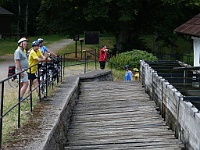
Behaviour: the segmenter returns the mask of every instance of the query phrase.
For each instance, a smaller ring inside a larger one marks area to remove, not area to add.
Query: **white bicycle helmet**
[[[19,44],[25,41],[28,41],[28,39],[24,37],[22,38],[18,41],[18,45],[21,45]]]
[[[43,43],[41,42],[45,41],[41,38],[39,38],[38,41],[39,43]]]

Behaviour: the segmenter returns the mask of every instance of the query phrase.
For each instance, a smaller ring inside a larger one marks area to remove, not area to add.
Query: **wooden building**
[[[199,14],[195,16],[180,26],[175,29],[174,31],[180,33],[184,34],[189,35],[192,37],[193,41],[194,58],[194,66],[200,66],[200,12]]]
[[[11,34],[11,16],[14,14],[5,9],[1,7],[0,8],[0,38],[3,36],[7,36]]]

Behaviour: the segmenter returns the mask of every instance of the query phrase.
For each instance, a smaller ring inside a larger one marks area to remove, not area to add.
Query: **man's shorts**
[[[20,82],[28,82],[28,73],[26,71],[22,73],[25,75],[21,76],[20,77]],[[18,78],[19,80],[19,77]]]
[[[32,74],[28,73],[28,79],[32,81],[36,79],[37,78],[35,74]]]

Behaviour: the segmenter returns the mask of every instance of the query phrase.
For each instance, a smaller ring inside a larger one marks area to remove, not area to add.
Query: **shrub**
[[[110,58],[110,61],[122,67],[126,65],[127,63],[130,67],[131,68],[139,68],[140,66],[140,60],[144,60],[150,62],[156,61],[158,60],[156,56],[152,56],[154,55],[145,51],[139,50],[132,50],[132,51],[121,53],[118,55],[114,57]]]

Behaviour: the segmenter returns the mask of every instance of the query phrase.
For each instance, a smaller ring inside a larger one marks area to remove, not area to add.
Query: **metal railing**
[[[69,66],[84,65],[83,72],[86,73],[88,68],[88,64],[91,62],[94,62],[95,64],[95,69],[94,67],[95,71],[97,69],[96,64],[97,61],[95,55],[96,57],[96,49],[94,50],[83,50],[83,53],[79,52],[77,53],[77,57],[73,59],[70,57],[72,56],[76,53],[71,52],[73,53],[64,53],[63,56],[63,65],[64,63],[63,67],[65,68],[65,67]],[[90,54],[95,54],[93,55]],[[62,69],[64,70],[66,69]]]
[[[5,83],[12,79],[13,77],[14,79],[17,75],[18,79],[15,80],[21,81],[21,77],[20,74],[28,70],[29,69],[31,72],[31,68],[39,64],[36,64],[34,65],[25,70],[15,74],[1,81],[0,82],[1,93],[0,98],[1,105],[0,108],[0,148],[2,148],[2,142],[3,124],[3,118],[11,112],[14,108],[18,107],[17,122],[18,122],[17,125],[19,129],[21,125],[21,103],[25,101],[26,100],[30,100],[30,111],[32,114],[33,108],[33,99],[32,95],[35,90],[38,89],[39,93],[38,95],[39,97],[40,102],[41,100],[41,95],[40,84],[41,86],[40,77],[40,73],[39,66],[37,70],[38,74],[37,79],[38,77],[38,82],[39,82],[38,86],[32,89],[32,86],[28,86],[30,87],[30,93],[28,93],[28,95],[22,99],[20,99],[20,85],[19,83],[17,88],[18,92],[18,96],[15,98],[19,101],[9,108],[4,112],[4,101],[6,100],[5,97]],[[64,73],[63,68],[64,70],[62,59],[62,55],[61,57],[61,61],[60,65],[61,69],[60,72],[56,72],[60,74],[60,76],[53,74],[56,75],[57,79],[56,80],[58,85],[59,80],[60,82],[62,82]],[[47,80],[49,80],[48,76],[45,81],[41,81],[46,83],[47,86]],[[48,90],[48,86],[46,89],[46,95],[47,97]],[[47,75],[47,70],[48,70],[47,66],[47,62],[46,64],[46,72],[45,72]],[[30,79],[30,85],[32,85],[32,81]],[[60,77],[60,80],[59,79]],[[52,86],[53,88],[53,85]],[[29,98],[31,99],[28,99]]]
[[[193,64],[193,55],[191,54],[166,54],[156,53],[152,53],[160,60],[179,60],[188,64],[191,65]]]
[[[85,59],[87,55],[87,53],[95,57],[95,68],[96,70],[96,65],[99,57],[96,52],[96,49],[94,52],[91,50],[87,50],[89,51],[84,51]],[[116,63],[114,63],[108,59],[106,62],[108,62],[110,64],[111,68],[112,71],[113,67],[116,68],[124,69],[125,68]]]
[[[2,148],[2,138],[3,122],[3,118],[11,112],[14,108],[18,107],[18,111],[17,118],[18,123],[17,124],[18,128],[20,128],[21,122],[21,117],[20,119],[21,113],[21,103],[25,101],[30,100],[30,111],[32,114],[33,108],[33,93],[37,88],[39,92],[38,97],[39,95],[39,99],[41,102],[41,93],[40,86],[42,83],[41,84],[40,77],[40,73],[39,66],[37,70],[38,74],[38,86],[34,88],[31,87],[33,86],[29,86],[30,88],[30,93],[25,97],[21,100],[20,99],[20,83],[17,89],[18,91],[18,95],[16,98],[18,101],[6,111],[5,112],[3,111],[4,107],[5,95],[5,83],[12,78],[18,76],[18,80],[20,81],[20,74],[26,71],[32,67],[36,66],[37,64],[35,65],[34,65],[25,70],[11,76],[1,81],[0,80],[1,95],[0,99],[1,103],[0,109],[0,148]],[[75,54],[73,53],[65,53],[59,58],[61,59],[60,66],[61,67],[60,74],[61,76],[56,80],[58,84],[59,81],[62,82],[65,74],[65,67],[70,66],[80,65],[84,65],[84,67],[83,72],[86,73],[88,68],[88,64],[91,62],[94,62],[95,64],[95,71],[97,68],[98,56],[96,50],[84,50],[82,55],[81,56],[81,58],[83,54],[84,58],[82,59],[81,60],[76,58],[76,63],[72,64],[67,64],[70,60],[71,58],[66,56],[71,55]],[[113,67],[118,67],[123,69],[124,67],[119,66],[119,65],[107,60],[107,62],[111,64],[111,71]],[[46,89],[46,97],[48,94],[48,86]],[[48,70],[47,66],[47,62],[46,65],[46,75]],[[47,80],[41,82],[44,82],[46,83],[47,86],[47,82],[48,78],[45,79]],[[32,81],[30,81],[30,85],[32,85]],[[60,81],[59,79],[60,77]]]

